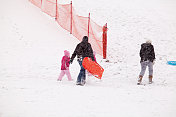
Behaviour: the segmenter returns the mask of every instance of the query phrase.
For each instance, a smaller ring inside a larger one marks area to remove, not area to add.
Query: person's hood
[[[88,43],[88,37],[86,36],[84,36],[82,40],[83,43]]]
[[[65,50],[64,53],[64,55],[70,57],[70,55],[69,51]]]

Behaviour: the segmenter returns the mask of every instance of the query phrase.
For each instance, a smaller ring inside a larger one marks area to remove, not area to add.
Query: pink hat
[[[70,55],[69,51],[65,50],[64,53],[64,55],[70,57]]]

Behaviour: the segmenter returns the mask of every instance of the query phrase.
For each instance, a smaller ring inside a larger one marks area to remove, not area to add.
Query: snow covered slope
[[[71,74],[74,81],[69,82],[65,76],[61,82],[56,81],[60,72],[60,63],[64,49],[69,50],[71,54],[79,41],[74,37],[60,27],[52,18],[45,14],[38,8],[33,5],[27,0],[0,0],[0,117],[89,117],[91,116],[96,117],[147,117],[176,117],[176,67],[166,65],[166,60],[176,60],[176,4],[175,0],[97,0],[74,0],[73,5],[80,16],[86,16],[90,11],[92,19],[101,25],[108,23],[108,58],[111,62],[105,62],[99,55],[96,60],[104,67],[105,71],[101,81],[93,77],[87,78],[87,82],[84,87],[76,86],[75,82],[80,69],[76,59],[70,67]],[[137,77],[140,71],[139,54],[140,45],[147,39],[151,39],[154,45],[157,59],[154,68],[154,84],[149,86],[147,76],[149,72],[146,71],[143,83],[147,85],[136,86]],[[59,0],[60,3],[70,3],[70,0]]]

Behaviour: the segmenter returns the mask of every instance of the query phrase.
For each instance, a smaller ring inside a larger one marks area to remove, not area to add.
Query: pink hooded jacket
[[[65,50],[64,52],[64,56],[62,57],[61,66],[61,70],[69,70],[69,65],[70,59],[70,55],[69,51]]]

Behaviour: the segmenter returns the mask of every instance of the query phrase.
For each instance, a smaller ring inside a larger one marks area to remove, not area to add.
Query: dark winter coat
[[[88,37],[86,36],[84,36],[82,40],[83,41],[79,43],[76,47],[73,54],[72,55],[71,59],[70,60],[71,64],[73,60],[76,56],[77,54],[77,58],[80,59],[84,58],[85,57],[90,57],[94,62],[95,60],[94,61],[93,51],[91,45],[88,41]]]
[[[141,48],[140,52],[141,62],[149,60],[149,61],[153,62],[155,59],[155,54],[153,45],[150,43],[143,43],[142,45],[141,43]]]

